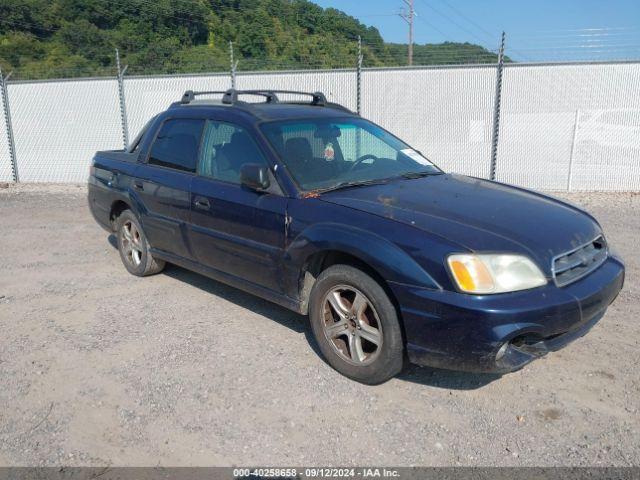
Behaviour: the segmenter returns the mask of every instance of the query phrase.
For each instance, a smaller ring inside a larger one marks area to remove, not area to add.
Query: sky
[[[480,44],[492,50],[497,48],[501,31],[506,31],[507,53],[514,59],[525,61],[640,59],[640,0],[417,0],[413,0],[416,13],[414,41],[418,43],[438,43],[448,40]],[[407,43],[408,31],[406,22],[397,14],[407,4],[402,0],[312,0],[321,6],[337,8],[378,29],[386,41]]]

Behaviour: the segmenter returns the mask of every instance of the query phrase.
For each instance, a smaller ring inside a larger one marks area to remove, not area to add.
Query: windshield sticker
[[[402,153],[416,162],[422,165],[429,166],[433,166],[432,162],[431,162],[418,152],[412,149],[405,149],[401,150],[401,154]]]
[[[327,161],[333,161],[335,157],[335,153],[334,148],[332,143],[327,143],[324,150],[324,159]]]

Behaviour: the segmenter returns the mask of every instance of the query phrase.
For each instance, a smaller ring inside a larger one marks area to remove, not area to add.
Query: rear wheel
[[[401,330],[396,310],[383,288],[373,279],[362,271],[347,265],[333,265],[320,274],[310,294],[309,312],[313,332],[323,354],[330,365],[345,376],[367,384],[379,384],[391,378],[401,371],[403,363],[403,344]]]
[[[135,215],[130,210],[126,210],[121,213],[116,222],[117,228],[116,228],[118,248],[122,262],[129,272],[137,276],[146,276],[158,273],[164,269],[165,262],[158,259],[154,259],[149,251],[150,247],[139,222]]]

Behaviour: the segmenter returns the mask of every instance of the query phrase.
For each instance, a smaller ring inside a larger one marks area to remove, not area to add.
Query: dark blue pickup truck
[[[442,368],[499,373],[511,372],[585,334],[603,315],[624,284],[624,264],[610,250],[599,223],[586,212],[548,196],[486,180],[444,173],[424,156],[388,132],[339,105],[328,102],[322,93],[307,94],[310,101],[282,101],[293,92],[230,90],[226,92],[188,92],[167,110],[152,119],[127,151],[96,153],[89,178],[89,206],[97,222],[115,235],[123,263],[131,274],[142,276],[160,272],[166,261],[190,269],[277,303],[302,314],[308,314],[317,343],[329,364],[345,375],[364,383],[380,383],[399,373],[405,361]]]

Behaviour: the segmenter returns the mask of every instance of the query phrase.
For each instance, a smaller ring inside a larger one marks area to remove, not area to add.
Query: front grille
[[[553,259],[552,270],[556,285],[563,286],[573,282],[585,276],[597,268],[606,260],[608,254],[607,243],[602,235],[593,241],[578,248],[558,256]]]

